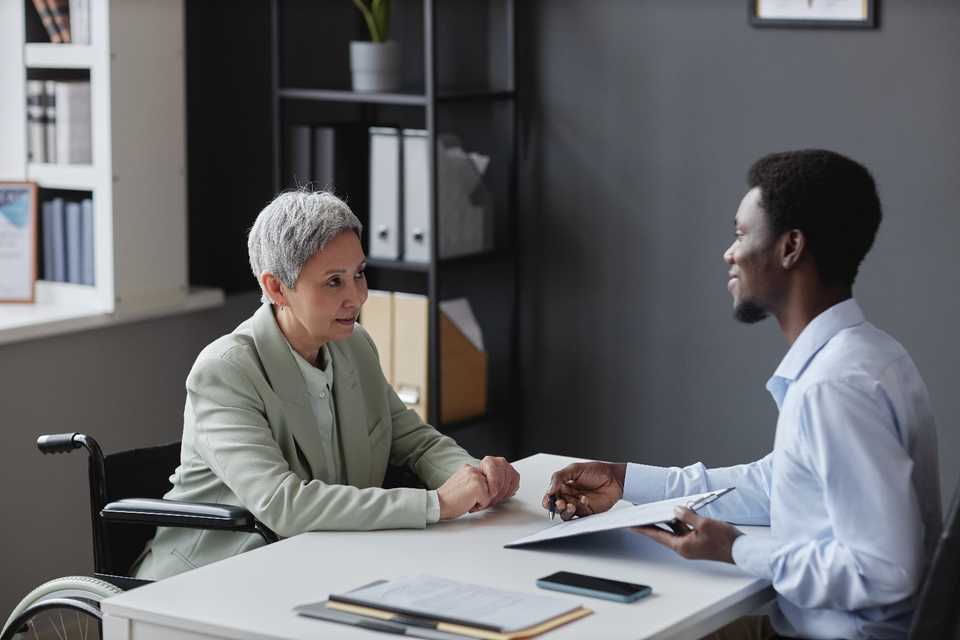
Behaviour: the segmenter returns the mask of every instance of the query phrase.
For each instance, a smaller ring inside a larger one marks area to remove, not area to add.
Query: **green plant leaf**
[[[352,0],[353,3],[362,14],[373,42],[382,42],[382,37],[374,13],[364,0]],[[375,6],[378,0],[373,0]]]
[[[389,23],[391,4],[390,0],[371,0],[371,11],[377,23],[380,42],[386,42],[389,36]]]

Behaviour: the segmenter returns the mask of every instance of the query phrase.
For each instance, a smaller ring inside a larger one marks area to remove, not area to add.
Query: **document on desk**
[[[713,491],[639,505],[624,506],[599,514],[574,519],[551,526],[543,530],[506,544],[504,548],[514,548],[542,542],[621,528],[651,525],[669,522],[674,519],[673,509],[677,506],[686,506],[694,510],[705,506],[734,489],[731,487]]]
[[[432,576],[420,575],[378,582],[341,594],[330,594],[330,601],[372,608],[418,618],[504,633],[530,628],[581,609],[579,604],[553,597],[509,591]]]

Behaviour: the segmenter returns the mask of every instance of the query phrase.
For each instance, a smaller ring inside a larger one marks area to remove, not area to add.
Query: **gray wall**
[[[96,437],[106,453],[180,439],[186,375],[200,349],[217,336],[230,331],[259,305],[256,293],[228,298],[225,308],[0,346],[0,464],[2,483],[0,490],[0,616],[3,620],[23,595],[46,579],[73,574],[89,575],[93,570],[86,460],[83,450],[68,455],[42,456],[35,447],[36,436],[45,432],[83,432]]]
[[[542,451],[659,464],[729,464],[758,458],[772,447],[776,410],[763,386],[787,348],[774,322],[748,327],[734,323],[721,254],[732,240],[734,216],[749,163],[766,152],[802,147],[827,147],[865,162],[878,181],[886,213],[876,245],[866,260],[854,292],[872,321],[898,338],[913,356],[927,382],[939,421],[944,498],[951,494],[958,478],[960,396],[954,370],[960,358],[956,337],[960,284],[955,256],[960,196],[960,82],[960,4],[951,0],[883,1],[879,31],[753,29],[748,24],[743,0],[544,1],[520,3],[521,76],[526,133],[521,184],[525,247],[524,348],[525,411],[524,452]]]

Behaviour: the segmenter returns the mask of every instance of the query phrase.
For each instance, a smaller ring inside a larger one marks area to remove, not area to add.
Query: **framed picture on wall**
[[[876,9],[877,0],[748,0],[748,14],[751,24],[758,27],[848,28],[875,28],[877,24]]]
[[[0,303],[16,302],[29,303],[34,302],[34,290],[37,266],[37,185],[29,182],[0,182]]]

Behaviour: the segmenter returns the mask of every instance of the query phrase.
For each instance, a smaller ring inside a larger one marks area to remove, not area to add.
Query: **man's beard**
[[[741,323],[752,324],[757,323],[765,319],[769,316],[769,312],[757,303],[750,300],[745,300],[735,306],[733,312],[734,318]]]

